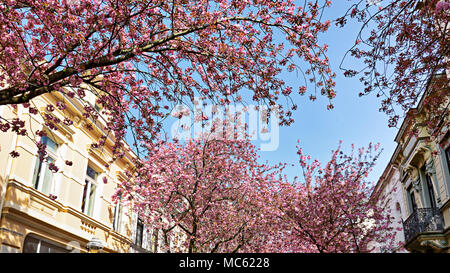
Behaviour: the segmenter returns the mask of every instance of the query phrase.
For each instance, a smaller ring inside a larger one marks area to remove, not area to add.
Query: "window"
[[[445,149],[445,154],[446,156],[447,166],[450,173],[450,146]]]
[[[414,213],[417,209],[417,205],[415,197],[414,191],[412,187],[410,187],[408,191],[409,202],[410,202],[411,213]]]
[[[57,155],[56,157],[58,146],[53,140],[45,136],[41,138],[41,142],[46,145],[46,150],[48,158],[42,161],[38,157],[37,159],[33,176],[33,187],[37,190],[45,194],[50,194],[52,190],[53,178],[53,172],[49,168],[49,164],[56,162]]]
[[[69,250],[63,247],[49,241],[38,238],[37,237],[28,235],[24,240],[23,253],[66,253],[70,252]]]
[[[426,173],[426,169],[424,165],[422,168],[422,172],[425,177],[425,183],[430,204],[429,204],[431,208],[433,208],[437,207],[436,203],[436,199],[434,194],[433,183],[432,179],[430,175],[431,174]]]
[[[95,203],[95,198],[97,186],[97,181],[98,173],[93,169],[89,166],[88,167],[86,173],[85,185],[84,187],[81,208],[82,212],[92,217]]]
[[[141,246],[142,246],[143,239],[143,235],[144,225],[141,219],[139,217],[137,221],[136,236],[136,242],[135,240],[136,245]]]
[[[120,232],[120,227],[122,219],[122,205],[119,203],[117,203],[114,211],[113,228],[116,232]]]
[[[429,198],[430,202],[430,206],[433,208],[437,208],[435,196],[434,194],[433,185],[430,175],[427,174],[426,177],[426,182]]]

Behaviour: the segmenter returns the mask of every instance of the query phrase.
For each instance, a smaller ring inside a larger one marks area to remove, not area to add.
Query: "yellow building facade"
[[[145,234],[144,228],[127,208],[113,204],[111,199],[119,182],[126,178],[125,171],[133,168],[133,153],[127,151],[125,157],[113,161],[111,149],[114,141],[105,130],[105,122],[100,118],[96,120],[82,116],[83,102],[62,96],[59,92],[40,96],[32,100],[32,105],[39,109],[39,114],[33,115],[23,106],[0,106],[0,117],[7,121],[19,117],[26,122],[28,136],[19,136],[13,132],[0,133],[0,252],[88,252],[91,245],[100,244],[103,252],[131,252],[141,251],[142,238]],[[73,125],[67,126],[61,123],[56,130],[49,130],[45,121],[50,117],[56,117],[63,120],[67,117],[74,121]],[[38,149],[35,142],[46,142],[46,151],[49,157],[47,162],[41,162],[38,157]],[[64,101],[67,108],[62,111],[58,109],[52,111],[45,107],[49,104],[55,105],[59,101]],[[100,148],[94,148],[90,144],[97,143],[101,136],[106,136],[106,144]],[[94,94],[89,93],[85,99],[96,107]],[[56,172],[50,171],[48,166],[51,162],[60,169]],[[34,134],[38,130],[47,132],[47,136],[41,137]],[[19,153],[18,157],[10,156],[12,151]],[[66,165],[65,160],[72,161],[72,166]]]
[[[375,188],[375,192],[379,193],[378,199],[380,205],[391,208],[390,212],[394,219],[400,220],[400,225],[393,223],[402,229],[396,239],[407,252],[439,252],[450,253],[450,132],[447,126],[450,117],[447,113],[450,98],[442,102],[442,114],[435,132],[439,132],[436,137],[432,136],[428,128],[426,128],[427,114],[422,106],[430,90],[427,91],[415,109],[411,109],[415,114],[419,127],[418,134],[414,135],[410,133],[412,124],[408,118],[403,122],[395,138],[397,146],[383,174],[380,178]]]

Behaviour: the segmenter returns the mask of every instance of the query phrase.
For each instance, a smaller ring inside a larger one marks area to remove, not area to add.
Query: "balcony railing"
[[[442,231],[444,227],[444,223],[442,215],[438,208],[421,208],[415,210],[403,223],[405,238],[405,242],[407,242],[420,233],[438,231]]]

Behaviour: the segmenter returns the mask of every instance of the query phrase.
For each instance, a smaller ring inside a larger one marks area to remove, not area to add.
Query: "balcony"
[[[435,233],[442,232],[444,228],[444,222],[443,217],[438,208],[421,208],[415,210],[403,223],[404,232],[405,236],[405,243],[409,244],[408,243],[414,238],[422,233]]]

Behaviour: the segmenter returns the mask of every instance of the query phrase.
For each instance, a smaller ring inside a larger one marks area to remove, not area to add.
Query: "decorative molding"
[[[440,131],[443,134],[439,134],[437,139],[437,143],[439,143],[444,149],[450,145],[450,131],[446,124]],[[444,132],[446,133],[443,133]]]
[[[12,230],[2,227],[0,227],[0,231],[2,232],[6,232],[11,233],[16,236],[23,237],[24,237],[24,234],[21,233],[16,231]]]
[[[431,159],[426,162],[425,163],[425,170],[426,174],[431,176],[435,174],[436,174],[436,169],[435,171],[433,160],[430,158]]]
[[[413,189],[414,188],[417,192],[421,192],[420,182],[420,178],[416,178],[418,179],[412,180]]]
[[[42,202],[46,202],[50,206],[54,206],[57,212],[67,213],[74,216],[78,218],[82,221],[102,230],[107,231],[110,229],[109,225],[105,224],[102,222],[86,215],[77,209],[76,209],[71,206],[64,206],[61,202],[57,201],[52,201],[45,195],[31,187],[25,185],[19,182],[20,181],[9,180],[9,186],[14,186],[19,190],[25,193],[31,195],[27,198],[36,200],[38,197]],[[29,215],[36,218],[46,218],[45,222],[49,223],[53,223],[55,220],[44,215],[40,212],[25,206],[10,202],[5,203],[5,207],[10,207]],[[39,216],[38,216],[34,213],[39,213]],[[77,232],[71,232],[75,234]],[[52,224],[55,225],[56,223]]]
[[[68,126],[62,123],[61,122],[57,123],[52,122],[62,133],[67,139],[72,139],[72,135],[76,132]],[[46,107],[41,107],[39,111],[44,112],[49,115],[57,118],[53,113],[48,111]],[[59,117],[58,119],[60,119]],[[44,119],[45,121],[45,118]]]
[[[422,159],[425,160],[425,155],[428,150],[425,146],[424,139],[427,137],[422,137],[417,139],[414,144],[410,151],[406,154],[405,158],[406,160],[403,164],[403,166],[412,166],[414,167],[420,160],[420,158],[424,158]]]
[[[87,234],[95,235],[96,227],[96,226],[91,223],[90,223],[87,221],[85,221],[81,220],[80,230],[81,229],[83,231],[89,233]]]
[[[76,116],[74,116],[73,119],[74,125],[78,128],[80,125],[82,120],[81,119],[78,115]]]
[[[425,240],[420,243],[420,246],[425,247],[430,247],[440,251],[450,249],[450,247],[447,242],[446,240]]]
[[[29,199],[29,204],[28,202],[29,207],[34,209],[35,211],[39,211],[46,214],[51,217],[53,218],[57,215],[58,209],[55,205],[51,203],[46,200],[39,197],[37,198],[32,195],[31,195]]]
[[[128,181],[129,178],[121,171],[116,171],[116,176],[119,181]]]
[[[109,157],[108,155],[103,152],[100,152],[98,148],[91,148],[89,144],[88,147],[89,160],[93,162],[99,170],[98,171],[102,172],[102,173],[106,171],[106,167],[104,166],[108,165],[107,156]]]

